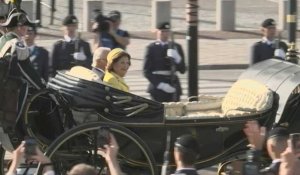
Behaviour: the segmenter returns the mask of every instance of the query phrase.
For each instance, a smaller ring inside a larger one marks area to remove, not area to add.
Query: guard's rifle
[[[80,30],[79,32],[78,30],[77,37],[74,42],[75,42],[74,45],[74,53],[72,54],[74,54],[81,51],[80,48],[81,50],[80,46],[81,34]],[[72,61],[73,66],[71,67],[78,65],[78,64],[80,61],[73,59],[75,61]]]
[[[176,64],[174,58],[169,58],[170,60],[170,65],[171,81],[171,86],[175,88],[175,92],[172,95],[172,101],[176,102],[178,98],[177,95],[177,88],[176,77],[177,79],[176,74]],[[174,35],[172,31],[170,31],[170,34],[171,42],[169,42],[168,47],[168,49],[177,49],[175,48]]]
[[[171,140],[171,132],[169,129],[167,132],[166,146],[166,150],[165,150],[163,159],[164,159],[163,165],[161,171],[161,175],[170,175],[170,171],[169,162],[170,156]]]

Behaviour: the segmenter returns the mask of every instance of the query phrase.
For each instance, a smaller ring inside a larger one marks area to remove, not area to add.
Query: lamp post
[[[198,96],[198,0],[187,0],[186,9],[186,21],[188,26],[186,40],[187,38],[188,59],[188,88],[188,96],[191,97]],[[194,99],[198,99],[196,98],[190,98],[191,100]]]

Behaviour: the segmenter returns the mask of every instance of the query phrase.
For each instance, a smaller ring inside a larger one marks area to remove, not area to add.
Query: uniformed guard
[[[253,45],[251,49],[251,53],[250,64],[254,64],[261,61],[272,58],[275,58],[283,60],[285,59],[286,53],[288,48],[286,44],[279,39],[276,39],[277,32],[276,29],[276,24],[274,19],[269,18],[265,20],[264,20],[261,25],[261,31],[263,35],[261,41],[257,42]]]
[[[174,174],[172,175],[198,175],[197,171],[194,166],[194,164],[196,161],[199,155],[199,144],[195,138],[191,135],[182,135],[176,139],[174,146],[174,157],[176,165],[176,170]]]
[[[148,91],[150,94],[152,99],[160,102],[164,102],[179,101],[182,93],[180,82],[175,72],[178,71],[183,74],[186,70],[184,59],[184,54],[181,46],[173,41],[169,41],[170,29],[170,23],[164,22],[157,26],[157,32],[156,30],[157,37],[156,41],[147,46],[144,61],[143,72],[144,70],[144,76],[148,79],[150,83],[148,87]],[[173,65],[175,69],[171,69]]]
[[[29,58],[29,50],[22,38],[26,35],[29,24],[30,25],[36,24],[30,20],[27,15],[26,12],[20,9],[14,8],[8,15],[7,19],[5,23],[1,23],[0,25],[5,28],[6,32],[0,39],[0,59],[7,60],[9,63],[9,76],[15,76],[19,77],[21,74],[25,78],[30,82],[32,86],[38,89],[45,87],[44,83],[32,67]]]
[[[48,77],[49,73],[48,69],[49,65],[49,52],[44,48],[36,45],[35,40],[37,33],[37,29],[35,25],[32,25],[28,27],[28,29],[27,33],[24,38],[27,45],[29,49],[29,53],[30,61],[31,62],[33,67],[42,78],[46,81],[48,81]]]
[[[89,43],[88,43],[79,37],[78,37],[76,32],[78,27],[78,19],[73,15],[68,15],[63,21],[64,39],[60,40],[55,43],[53,48],[52,55],[50,63],[51,70],[50,70],[53,77],[55,75],[57,70],[68,70],[72,68],[74,66],[83,66],[87,68],[91,68],[92,58],[92,56]]]

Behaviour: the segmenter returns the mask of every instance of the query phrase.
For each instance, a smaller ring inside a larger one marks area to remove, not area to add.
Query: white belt
[[[156,75],[160,75],[171,76],[172,74],[172,72],[170,71],[153,71],[152,74]],[[174,72],[174,75],[176,75],[176,72]]]

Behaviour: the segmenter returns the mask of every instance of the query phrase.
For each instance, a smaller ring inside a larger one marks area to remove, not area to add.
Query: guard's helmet
[[[27,26],[36,24],[36,22],[30,20],[27,14],[24,10],[18,10],[15,8],[8,14],[7,19],[5,22],[0,24],[3,27],[13,27],[25,25]]]

